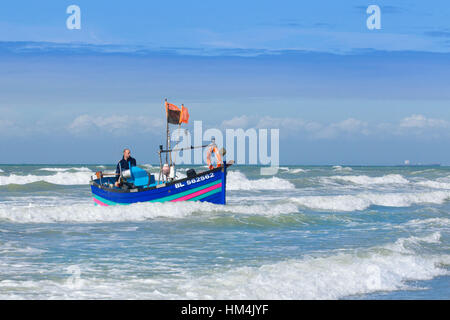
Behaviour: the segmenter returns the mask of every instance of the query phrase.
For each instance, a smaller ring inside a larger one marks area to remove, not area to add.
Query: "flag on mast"
[[[182,103],[180,118],[179,123],[182,124],[180,123],[185,123],[187,124],[189,119],[189,115],[188,110]]]
[[[166,101],[165,100],[165,105],[167,118],[167,122],[171,124],[175,124],[188,123],[189,117],[188,109],[182,105],[181,109],[177,106]]]

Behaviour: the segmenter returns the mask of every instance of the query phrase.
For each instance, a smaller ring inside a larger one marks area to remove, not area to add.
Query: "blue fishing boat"
[[[157,202],[204,201],[216,204],[226,204],[226,184],[227,168],[234,163],[221,160],[226,153],[224,147],[219,151],[213,139],[212,144],[186,148],[170,149],[169,124],[176,124],[187,123],[189,118],[188,110],[182,105],[181,109],[165,100],[167,120],[167,146],[165,150],[161,144],[158,152],[160,161],[160,168],[158,177],[137,166],[131,166],[128,170],[118,173],[106,173],[99,171],[91,178],[90,184],[94,202],[99,206],[126,205],[141,202]],[[187,170],[187,178],[176,179],[175,165],[171,157],[172,152],[192,150],[196,148],[208,148],[207,157],[208,170],[198,173],[193,169]],[[216,157],[215,166],[211,161],[212,154]],[[166,161],[163,165],[162,157],[165,153]],[[115,186],[116,181],[120,181],[120,187]]]
[[[147,186],[137,186],[127,189],[114,187],[115,177],[100,177],[91,181],[91,186],[94,202],[99,205],[106,206],[120,204],[124,205],[139,202],[164,202],[169,201],[173,202],[182,201],[205,201],[217,204],[226,204],[226,180],[227,168],[230,164],[224,163],[223,167],[217,168],[196,174],[186,178],[158,184],[154,176],[146,172],[149,177],[149,181],[154,181]],[[131,170],[135,168],[140,168],[134,166]]]

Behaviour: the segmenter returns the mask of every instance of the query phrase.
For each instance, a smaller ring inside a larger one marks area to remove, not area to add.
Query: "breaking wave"
[[[355,195],[318,196],[291,197],[290,200],[302,206],[315,210],[338,211],[349,212],[354,211],[358,211],[366,209],[373,205],[389,207],[408,207],[415,204],[429,203],[434,204],[443,204],[446,200],[450,198],[450,192],[440,191],[434,191],[436,192],[416,193],[363,193]]]
[[[419,255],[413,250],[409,249],[411,242],[419,246],[428,243],[439,243],[441,236],[438,232],[422,238],[415,237],[398,239],[395,243],[363,250],[320,257],[305,257],[301,259],[294,259],[258,267],[242,267],[222,273],[217,273],[193,279],[182,285],[181,289],[191,294],[181,298],[200,299],[336,299],[358,294],[364,294],[382,291],[393,291],[409,288],[405,281],[412,280],[428,280],[437,276],[450,274],[443,265],[448,265],[450,261],[450,255]]]
[[[422,182],[418,182],[415,184],[419,185],[435,189],[450,189],[450,183],[446,182],[434,181],[420,181]]]
[[[407,184],[410,182],[402,176],[398,174],[391,174],[380,177],[370,177],[365,175],[355,176],[333,176],[324,179],[330,179],[347,182],[360,185],[385,184]]]
[[[76,171],[87,172],[91,172],[91,170],[89,168],[85,167],[72,167],[70,168],[42,168],[38,170],[41,171],[58,172]]]
[[[26,288],[30,298],[74,299],[99,298],[125,299],[138,297],[143,299],[238,300],[317,300],[336,299],[379,292],[414,289],[407,281],[422,281],[449,274],[446,268],[450,263],[450,256],[443,254],[430,254],[425,252],[428,243],[441,244],[441,234],[437,232],[422,237],[399,238],[396,242],[364,249],[355,249],[325,254],[304,256],[273,263],[265,263],[259,266],[245,266],[230,268],[218,265],[208,271],[179,272],[177,277],[126,276],[116,277],[94,277],[83,274],[84,269],[92,269],[92,266],[78,265],[74,266],[81,271],[81,277],[74,279],[69,273],[67,281],[47,279],[35,280],[0,280],[0,288],[8,287],[10,291],[2,290],[1,298],[11,298],[12,290]]]
[[[144,221],[157,218],[182,218],[191,216],[195,214],[200,214],[211,215],[223,213],[252,215],[273,216],[282,214],[295,213],[298,211],[298,207],[292,203],[276,204],[265,203],[252,205],[218,205],[205,202],[178,202],[174,203],[168,202],[166,203],[137,203],[125,206],[118,205],[107,207],[94,206],[94,203],[89,203],[54,206],[30,206],[0,207],[0,220],[4,220],[19,223],[42,223],[65,222],[79,222],[83,223],[102,222]]]
[[[288,180],[275,177],[250,180],[242,173],[239,171],[228,171],[227,178],[227,190],[277,190],[284,189],[282,190],[291,189],[295,189],[295,185],[288,181]]]
[[[410,221],[407,222],[406,225],[416,227],[414,228],[423,227],[428,228],[428,229],[432,227],[446,227],[450,226],[450,219],[448,218],[430,218],[428,219],[414,219]]]
[[[297,168],[295,169],[290,169],[289,172],[295,174],[300,173],[304,173],[308,171],[303,169]]]
[[[333,166],[333,171],[340,172],[348,172],[353,171],[353,169],[349,167],[335,166]]]
[[[65,185],[59,185],[51,183],[49,183],[45,181],[37,181],[35,182],[24,184],[12,184],[0,185],[0,190],[10,191],[17,192],[38,192],[54,190],[59,190],[64,189],[69,187]],[[28,199],[30,195],[28,195],[27,198]],[[21,199],[24,200],[23,196]]]
[[[303,169],[299,168],[280,167],[278,168],[281,170],[283,170],[289,173],[296,174],[300,173],[304,173],[308,171],[308,170]]]
[[[90,179],[93,172],[91,171],[69,172],[58,172],[52,175],[21,175],[11,174],[8,176],[0,176],[0,185],[18,184],[19,185],[28,184],[40,181],[44,181],[49,183],[63,185],[78,185],[89,184]]]

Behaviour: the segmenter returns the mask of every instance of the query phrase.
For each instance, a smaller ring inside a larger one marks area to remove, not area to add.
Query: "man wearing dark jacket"
[[[130,169],[130,166],[136,166],[136,160],[130,156],[130,149],[126,148],[123,152],[123,157],[119,162],[117,165],[116,172],[117,175],[115,185],[117,187],[121,186],[120,185],[120,176],[123,171],[126,170]]]

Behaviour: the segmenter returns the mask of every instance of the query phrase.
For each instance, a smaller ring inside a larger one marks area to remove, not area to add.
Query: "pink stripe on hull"
[[[171,202],[183,201],[188,200],[190,199],[206,193],[210,191],[221,187],[222,185],[222,183],[220,183],[215,185],[193,193],[176,199],[171,200]]]
[[[96,203],[101,206],[108,206],[108,205],[100,201],[94,197],[93,199],[95,203]]]

